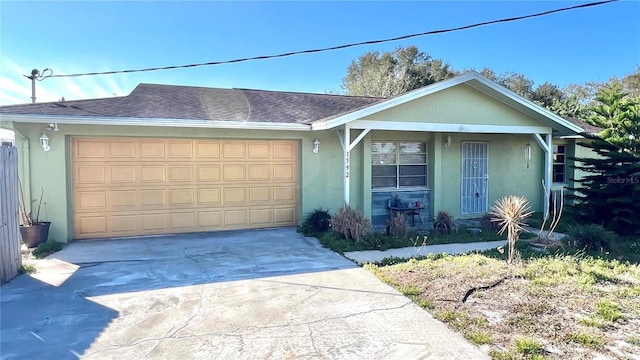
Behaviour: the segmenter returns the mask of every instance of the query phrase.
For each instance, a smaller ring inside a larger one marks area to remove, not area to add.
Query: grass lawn
[[[570,255],[548,255],[536,254],[537,258],[529,258],[526,242],[519,241],[522,256],[529,260],[521,260],[509,267],[497,251],[457,256],[438,255],[388,266],[365,265],[379,278],[397,289],[453,329],[461,333],[471,342],[478,345],[494,359],[582,359],[605,358],[640,359],[640,271],[638,263],[590,257],[581,252]]]

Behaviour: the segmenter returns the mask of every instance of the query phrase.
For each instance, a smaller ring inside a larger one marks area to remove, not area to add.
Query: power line
[[[592,7],[619,1],[621,0],[605,0],[545,11],[533,14],[488,21],[457,27],[430,31],[406,35],[390,38],[352,43],[330,47],[290,52],[273,55],[267,55],[220,61],[183,65],[123,70],[69,74],[63,74],[57,75],[53,74],[47,77],[73,77],[103,75],[126,73],[144,72],[184,68],[188,68],[226,64],[286,57],[295,55],[315,53],[330,51],[365,45],[368,45],[401,40],[417,37],[457,31],[499,23],[503,23],[544,16],[556,13],[578,9]]]

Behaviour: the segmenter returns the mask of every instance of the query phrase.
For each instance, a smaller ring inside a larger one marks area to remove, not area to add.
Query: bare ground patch
[[[395,287],[455,330],[460,332],[470,341],[478,345],[495,359],[553,358],[558,359],[640,359],[640,271],[637,265],[606,260],[565,256],[550,257],[519,262],[509,267],[505,262],[480,255],[463,255],[408,262],[386,267],[367,266],[381,278]]]

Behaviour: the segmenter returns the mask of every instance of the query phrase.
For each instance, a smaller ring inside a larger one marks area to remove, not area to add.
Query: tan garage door
[[[73,202],[75,238],[79,239],[231,229],[257,228],[295,225],[297,220],[297,143],[292,141],[255,141],[119,138],[82,138],[72,139]]]

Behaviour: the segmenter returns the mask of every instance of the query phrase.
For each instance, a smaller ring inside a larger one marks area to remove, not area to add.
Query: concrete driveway
[[[45,260],[38,261],[39,274],[20,276],[0,288],[0,358],[5,359],[293,359],[321,358],[334,359],[479,359],[487,357],[479,350],[371,274],[341,256],[321,247],[316,239],[305,238],[289,228],[113,240],[76,242]]]

